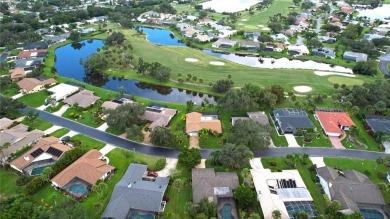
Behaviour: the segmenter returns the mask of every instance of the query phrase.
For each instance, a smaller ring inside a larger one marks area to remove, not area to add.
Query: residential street
[[[387,50],[386,54],[382,55],[379,59],[380,59],[379,66],[380,71],[385,75],[388,75],[389,73],[388,68],[390,61],[390,46]]]
[[[39,118],[52,123],[55,125],[60,126],[101,141],[127,150],[149,155],[170,158],[177,158],[178,154],[178,150],[169,148],[152,146],[130,141],[119,137],[73,121],[60,117],[54,115],[47,112],[38,110],[34,108],[29,108],[39,112],[40,112]],[[380,156],[386,156],[386,153],[375,152],[360,150],[342,150],[330,148],[321,148],[315,147],[311,148],[307,147],[297,147],[293,148],[283,147],[278,148],[260,149],[252,149],[255,157],[279,157],[294,153],[306,153],[310,156],[319,157],[329,157],[352,158],[375,160]],[[213,149],[202,149],[201,152],[203,158],[208,158]]]

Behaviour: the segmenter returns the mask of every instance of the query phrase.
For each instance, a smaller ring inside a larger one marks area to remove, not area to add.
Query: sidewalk
[[[99,150],[103,155],[105,155],[109,153],[111,151],[116,148],[115,146],[108,144],[106,144],[103,148]]]
[[[54,125],[52,127],[44,131],[45,134],[50,134],[62,128],[62,127]]]
[[[252,169],[264,169],[263,164],[262,166],[261,158],[254,158],[250,160],[250,164]]]

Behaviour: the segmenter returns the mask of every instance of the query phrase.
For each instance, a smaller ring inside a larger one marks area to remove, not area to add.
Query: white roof
[[[284,170],[281,172],[273,172],[269,169],[251,169],[251,172],[256,190],[257,195],[265,218],[272,218],[272,212],[275,210],[279,210],[281,213],[281,219],[288,219],[289,217],[288,212],[284,204],[285,201],[313,201],[313,200],[310,194],[307,190],[305,185],[298,171],[296,170]],[[277,180],[291,180],[295,180],[296,188],[278,188]],[[272,187],[276,192],[276,194],[271,193]]]
[[[47,90],[53,93],[54,94],[50,96],[54,98],[56,98],[54,99],[59,100],[68,96],[78,91],[79,89],[79,87],[67,84],[61,83],[63,84],[59,84]]]

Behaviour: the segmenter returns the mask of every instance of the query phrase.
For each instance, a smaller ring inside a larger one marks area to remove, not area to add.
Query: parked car
[[[64,142],[69,140],[70,138],[70,136],[65,136],[61,138],[61,142],[62,140]]]
[[[148,170],[147,176],[156,177],[158,176],[158,173],[157,172],[149,171]]]

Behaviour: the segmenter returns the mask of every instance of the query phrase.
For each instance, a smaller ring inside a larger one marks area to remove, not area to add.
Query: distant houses
[[[273,114],[276,121],[276,126],[279,127],[281,133],[284,134],[295,134],[297,130],[302,129],[300,130],[307,129],[314,129],[315,127],[311,121],[307,113],[302,109],[292,109],[287,108],[283,109],[277,109],[273,111]]]
[[[77,92],[81,89],[80,87],[64,83],[61,83],[47,90],[52,93],[51,97],[55,99],[57,101],[63,100],[69,96]]]
[[[16,170],[24,174],[29,176],[33,176],[41,174],[44,169],[45,168],[53,164],[62,157],[65,152],[71,149],[71,148],[63,144],[59,143],[60,139],[53,137],[47,137],[41,139],[25,153],[20,156],[11,162],[10,166]]]
[[[2,145],[7,142],[10,143],[10,147],[7,148],[3,150],[0,154],[0,161],[1,163],[5,162],[10,155],[14,153],[27,146],[31,145],[40,139],[45,133],[37,129],[30,131],[28,126],[21,124],[20,124],[8,129],[4,130],[0,132],[0,145]]]
[[[51,181],[54,188],[63,190],[72,195],[76,197],[81,197],[86,196],[88,191],[95,185],[98,180],[103,180],[112,174],[115,168],[108,163],[109,160],[102,153],[95,149],[92,149],[85,154],[77,160],[54,177]]]
[[[366,175],[354,170],[349,170],[339,171],[327,166],[317,168],[317,175],[321,185],[325,193],[328,197],[330,201],[338,200],[342,206],[340,212],[348,215],[357,212],[364,212],[370,209],[384,215],[383,210],[385,208],[386,204],[380,191],[377,185],[370,180]]]
[[[191,136],[198,136],[198,132],[202,129],[206,129],[211,131],[212,132],[216,132],[220,134],[222,133],[222,129],[221,122],[218,118],[218,115],[214,114],[203,114],[196,112],[191,112],[193,113],[188,113],[186,116],[186,133],[190,135]]]
[[[335,59],[336,57],[334,50],[331,48],[324,47],[322,48],[314,48],[312,49],[312,53],[317,56],[328,58]]]
[[[108,110],[113,110],[120,106],[120,105],[125,104],[130,104],[134,103],[134,101],[128,98],[124,97],[119,97],[113,100],[109,101],[107,101],[103,102],[102,107],[103,109]]]
[[[326,135],[338,137],[338,136],[342,135],[344,130],[348,130],[353,126],[355,126],[355,124],[352,120],[347,113],[330,110],[328,111],[322,111],[318,110],[314,113],[320,123]]]
[[[109,202],[103,213],[102,218],[113,219],[137,218],[137,215],[145,215],[149,214],[154,215],[164,212],[166,203],[163,199],[166,190],[169,182],[169,179],[165,177],[151,177],[147,176],[147,165],[131,163],[126,172],[122,178],[115,186]]]
[[[32,50],[37,50],[48,49],[49,45],[49,44],[43,41],[37,41],[39,42],[25,43],[23,47],[25,51]]]
[[[357,62],[362,61],[367,61],[368,55],[364,53],[359,53],[350,51],[346,51],[343,55],[343,59],[346,60]]]
[[[386,116],[370,115],[364,115],[366,121],[374,132],[376,133],[381,132],[383,132],[390,135],[390,117]]]
[[[237,41],[230,40],[228,39],[222,38],[220,39],[219,39],[215,42],[212,44],[213,49],[214,48],[231,48],[235,46],[237,42]]]

